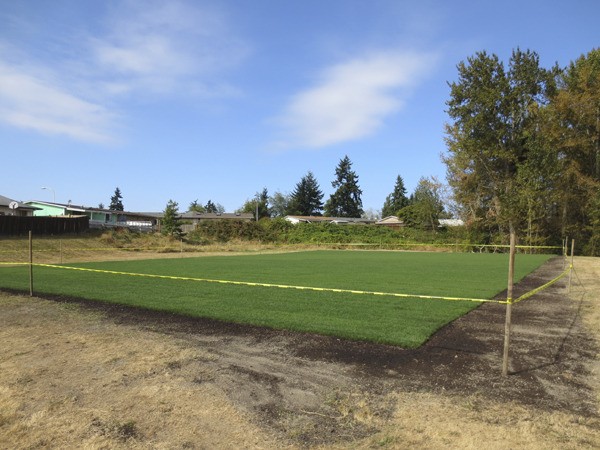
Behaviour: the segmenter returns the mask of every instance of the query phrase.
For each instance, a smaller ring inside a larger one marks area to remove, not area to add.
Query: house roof
[[[70,203],[66,204],[62,203],[50,202],[35,200],[26,202],[29,203],[33,203],[41,205],[53,206],[65,209],[72,211],[83,212],[89,211],[90,212],[115,213],[116,214],[127,214],[127,212],[93,207],[89,207],[81,205],[77,205]]]
[[[127,216],[132,216],[153,219],[160,219],[164,216],[164,212],[141,212],[121,211],[78,205],[43,201],[34,200],[26,202],[41,205],[58,207],[69,211],[82,212],[80,213],[89,212],[109,213]],[[180,219],[196,219],[200,220],[205,219],[253,219],[254,215],[250,213],[209,213],[187,212],[179,215]],[[31,209],[42,209],[32,206],[27,206]],[[2,203],[0,200],[0,207]]]
[[[0,207],[8,207],[11,203],[16,201],[18,205],[18,209],[22,209],[35,210],[40,209],[33,206],[31,206],[21,202],[19,202],[10,198],[0,195]]]
[[[162,218],[164,214],[163,212],[128,212],[124,214],[126,214],[134,216],[151,218],[158,219]]]
[[[191,220],[195,219],[199,220],[208,219],[253,219],[254,215],[251,213],[207,213],[189,212],[180,213],[178,217],[185,220]],[[164,212],[129,212],[124,214],[126,214],[149,217],[151,218],[160,219],[164,216]]]
[[[184,213],[180,214],[180,218],[185,219],[196,219],[200,220],[205,219],[253,219],[255,214],[249,213],[201,213],[193,211],[189,211]]]
[[[331,223],[361,223],[366,224],[376,222],[372,219],[360,218],[355,218],[319,216],[308,216],[290,215],[284,217],[289,220],[297,220],[301,222],[314,223],[322,222]]]
[[[377,221],[376,224],[385,225],[400,225],[404,224],[404,222],[396,216],[387,216]]]

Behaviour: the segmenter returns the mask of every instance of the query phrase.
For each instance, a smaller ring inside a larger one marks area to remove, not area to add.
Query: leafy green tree
[[[269,206],[269,200],[268,191],[266,187],[260,192],[257,192],[254,199],[247,200],[241,208],[237,210],[237,212],[248,213],[254,214],[257,219],[265,218],[270,217],[271,214]]]
[[[193,212],[202,213],[206,212],[204,207],[200,204],[199,204],[197,199],[193,201],[192,201],[189,206],[188,209],[189,212]]]
[[[586,228],[586,230],[589,234],[589,238],[585,250],[586,254],[593,256],[600,256],[600,189],[597,189],[596,193],[589,201],[590,208],[589,219],[589,223]]]
[[[352,164],[348,156],[345,156],[339,163],[335,170],[336,178],[332,183],[332,187],[336,190],[325,204],[325,215],[333,217],[360,217],[363,213],[361,196],[362,192],[358,184],[358,175],[351,169]]]
[[[289,195],[284,194],[280,192],[275,192],[269,199],[271,213],[272,217],[283,217],[289,214],[290,207],[290,202],[291,200]]]
[[[591,230],[591,213],[595,211],[594,207],[597,192],[600,187],[600,48],[596,48],[573,62],[564,70],[559,79],[559,89],[550,106],[550,126],[546,129],[552,140],[551,145],[558,150],[561,175],[558,185],[560,230],[563,236],[568,235],[580,240],[600,239],[600,236],[594,237],[585,230]]]
[[[180,220],[180,216],[178,208],[178,203],[172,200],[169,200],[164,211],[162,220],[161,229],[162,234],[167,235],[174,236],[178,237],[182,235],[182,232]]]
[[[522,217],[520,233],[521,237],[521,243],[527,245],[545,245],[550,244],[549,240],[557,231],[555,218],[556,214],[552,214],[552,210],[559,200],[558,192],[556,186],[560,179],[560,164],[558,158],[558,154],[550,143],[545,133],[534,133],[529,138],[527,158],[520,163],[515,180],[516,189],[519,194],[517,207]],[[536,113],[540,126],[546,121],[547,111],[541,110]]]
[[[116,187],[114,194],[111,198],[110,202],[109,209],[115,211],[124,211],[124,207],[122,201],[122,195],[120,190],[119,187]]]
[[[290,214],[308,216],[322,216],[323,204],[322,200],[324,195],[320,188],[318,183],[312,172],[310,171],[296,184],[295,188],[290,197],[290,203],[289,208]]]
[[[410,204],[399,211],[400,218],[408,225],[415,226],[423,229],[436,230],[444,212],[442,193],[442,185],[433,177],[429,179],[422,177],[419,182],[412,195]]]
[[[406,189],[402,177],[398,174],[396,181],[393,192],[386,197],[381,213],[382,217],[388,217],[386,216],[396,215],[401,209],[409,205],[409,200],[406,195]]]
[[[555,86],[553,72],[540,68],[538,55],[534,52],[517,50],[512,53],[507,71],[497,56],[481,52],[458,65],[459,80],[450,84],[452,98],[447,102],[449,115],[453,122],[446,126],[446,141],[449,153],[444,159],[447,166],[449,182],[454,191],[455,200],[463,205],[468,221],[473,224],[482,223],[490,227],[497,226],[499,231],[514,230],[522,218],[521,202],[517,179],[519,170],[528,158],[533,136],[540,132],[535,111],[547,104]]]

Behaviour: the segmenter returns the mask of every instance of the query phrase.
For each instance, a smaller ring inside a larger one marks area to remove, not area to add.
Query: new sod
[[[164,279],[159,279],[35,267],[35,290],[39,293],[57,294],[227,321],[330,335],[417,348],[441,327],[479,305],[471,302],[412,299],[347,293],[321,292]],[[302,286],[457,297],[491,298],[506,288],[508,256],[503,254],[423,253],[349,251],[319,251],[281,254],[230,256],[75,264],[69,266],[138,273]],[[0,287],[26,290],[28,285],[28,270],[24,267],[2,267],[0,271]],[[515,278],[519,280],[547,260],[549,255],[518,255]]]

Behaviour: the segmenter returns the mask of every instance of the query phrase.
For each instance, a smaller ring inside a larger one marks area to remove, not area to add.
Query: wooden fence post
[[[29,234],[29,275],[30,281],[29,279],[30,289],[30,296],[34,297],[33,296],[33,258],[32,237],[32,232],[30,229]]]
[[[574,256],[574,251],[575,241],[573,238],[571,246],[571,258],[569,275],[567,292],[570,293],[571,289],[572,274],[573,270]]]
[[[516,233],[511,223],[510,230],[510,244],[509,265],[508,276],[507,297],[506,312],[504,345],[503,358],[502,375],[506,377],[508,375],[509,359],[509,351],[511,328],[512,302],[513,293],[514,277],[515,248],[516,246]]]

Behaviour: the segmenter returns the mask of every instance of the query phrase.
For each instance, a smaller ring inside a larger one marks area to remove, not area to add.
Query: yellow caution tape
[[[48,264],[34,263],[33,266],[90,272],[140,277],[190,281],[237,285],[301,290],[369,295],[386,296],[402,298],[411,298],[452,301],[465,301],[483,303],[514,304],[531,297],[537,293],[552,285],[565,276],[573,269],[572,265],[558,276],[543,285],[528,292],[522,295],[516,299],[508,298],[504,300],[469,298],[397,293],[330,288],[266,283],[200,278],[137,273],[86,268]],[[0,265],[31,265],[27,262],[0,262]]]
[[[436,300],[457,301],[465,301],[483,303],[503,303],[503,301],[489,299],[450,297],[428,295],[410,294],[370,291],[304,286],[276,284],[253,282],[187,277],[137,273],[86,268],[48,264],[34,263],[33,266],[90,272],[150,278],[193,281],[224,284],[290,289],[314,291],[369,295],[386,296],[404,298],[412,298]],[[29,265],[29,263],[9,263],[16,264]]]
[[[522,295],[512,302],[517,303],[521,301],[531,297],[537,293],[545,289],[555,283],[559,280],[565,276],[572,270],[573,266],[572,265],[558,276],[543,285],[528,292]]]
[[[498,248],[510,248],[510,245],[506,244],[483,244],[461,243],[393,243],[390,242],[386,243],[319,243],[319,245],[344,246],[383,246],[416,247],[453,247],[451,246],[459,247]],[[520,245],[516,245],[515,248],[524,249],[562,249],[562,246],[542,246]]]

